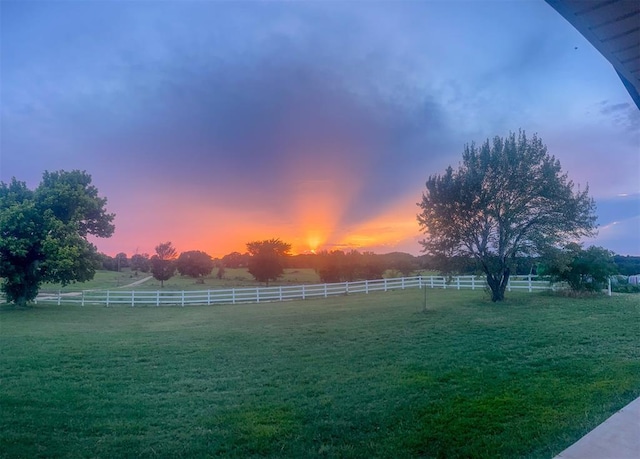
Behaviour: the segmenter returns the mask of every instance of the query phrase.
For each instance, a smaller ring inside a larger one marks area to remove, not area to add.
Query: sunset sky
[[[543,1],[325,1],[321,2],[117,1],[1,1],[0,74],[0,181],[16,178],[35,188],[44,170],[87,170],[117,219],[115,236],[95,243],[105,254],[151,252],[158,243],[171,240],[178,251],[200,249],[214,256],[244,250],[247,241],[277,237],[292,244],[294,253],[334,248],[419,253],[418,203],[427,177],[460,162],[464,144],[519,130],[538,134],[575,182],[589,187],[598,207],[600,235],[586,243],[600,245],[621,254],[640,255],[640,114],[610,64],[572,26]]]

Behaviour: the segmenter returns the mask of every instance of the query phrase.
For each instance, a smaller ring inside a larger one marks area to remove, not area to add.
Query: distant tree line
[[[613,260],[618,270],[620,275],[628,276],[640,274],[640,256],[628,256],[614,255]]]
[[[407,276],[426,271],[438,273],[442,275],[480,275],[482,271],[475,258],[459,256],[447,257],[428,255],[415,256],[404,252],[395,252],[384,254],[376,254],[368,252],[334,250],[310,254],[286,255],[281,260],[282,268],[299,269],[313,268],[324,282],[354,280],[379,277],[384,273]],[[220,258],[213,258],[201,251],[182,252],[176,261],[175,270],[182,275],[200,278],[210,275],[214,269],[222,270],[224,276],[224,269],[237,269],[249,267],[252,256],[249,252],[232,252]],[[119,253],[114,257],[100,253],[96,268],[113,271],[129,268],[135,272],[149,273],[151,269],[150,255],[146,253],[132,255],[129,259],[125,253]],[[515,257],[512,271],[513,275],[544,275],[549,273],[541,268],[545,263],[545,257]],[[612,262],[617,273],[626,276],[640,274],[640,256],[612,255]]]
[[[509,277],[514,274],[543,274],[551,279],[566,282],[575,291],[599,291],[611,275],[618,273],[626,275],[640,274],[640,257],[619,256],[601,247],[584,248],[572,241],[594,232],[594,203],[586,190],[577,190],[537,136],[530,139],[521,131],[504,139],[497,137],[481,146],[467,145],[458,170],[449,167],[444,174],[428,177],[418,220],[427,237],[422,243],[427,255],[419,257],[397,252],[383,255],[366,252],[337,250],[291,256],[289,244],[276,238],[246,243],[246,253],[233,252],[217,260],[197,249],[179,254],[170,241],[158,244],[153,255],[136,253],[130,258],[123,251],[112,257],[98,252],[87,236],[109,237],[114,233],[113,215],[106,211],[106,200],[91,183],[91,176],[83,171],[45,172],[41,183],[33,190],[14,178],[8,183],[0,182],[0,289],[8,301],[23,306],[34,300],[42,282],[58,282],[63,285],[90,280],[97,269],[151,273],[162,285],[177,272],[201,282],[217,265],[219,278],[224,278],[225,269],[246,268],[257,281],[268,284],[282,276],[285,268],[314,268],[324,283],[379,278],[386,274],[408,276],[424,270],[436,271],[446,275],[484,273],[494,301],[502,301]]]

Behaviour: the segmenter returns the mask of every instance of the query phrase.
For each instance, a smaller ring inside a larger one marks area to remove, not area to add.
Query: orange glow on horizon
[[[328,145],[316,148],[315,155],[299,155],[294,148],[289,153],[289,176],[297,178],[292,182],[292,220],[296,234],[293,241],[293,251],[298,253],[315,252],[334,239],[348,206],[360,190],[360,179],[354,176],[347,162],[350,150],[357,147],[353,145]],[[339,163],[332,162],[324,158],[340,158]]]
[[[272,238],[278,238],[292,245],[291,254],[316,253],[323,250],[393,251],[400,245],[418,253],[419,228],[416,219],[415,196],[411,195],[397,201],[371,219],[346,227],[340,222],[346,206],[342,200],[330,193],[331,186],[311,183],[300,187],[308,192],[295,196],[296,203],[290,216],[274,216],[256,211],[252,212],[225,208],[213,208],[202,205],[183,205],[168,216],[138,212],[136,219],[121,218],[116,220],[116,233],[111,239],[92,239],[100,251],[112,256],[123,251],[129,256],[138,253],[153,254],[155,246],[161,242],[170,241],[179,253],[190,250],[201,250],[218,259],[231,252],[245,253],[247,242]],[[175,225],[177,221],[188,221],[188,225]],[[144,228],[140,224],[140,220],[145,222]]]
[[[222,200],[213,201],[208,198],[198,198],[173,192],[163,196],[153,196],[154,202],[162,202],[161,208],[149,202],[149,196],[124,194],[109,207],[116,212],[116,234],[110,239],[92,239],[100,251],[112,255],[123,251],[129,256],[137,253],[153,253],[155,245],[170,240],[179,253],[190,250],[201,250],[218,259],[231,252],[246,253],[246,244],[251,241],[277,238],[292,245],[291,254],[315,253],[324,250],[392,250],[397,243],[411,248],[419,231],[415,216],[417,212],[415,201],[418,192],[405,196],[368,220],[345,226],[345,215],[362,188],[362,179],[352,172],[354,165],[349,163],[350,151],[359,146],[355,145],[327,145],[317,148],[313,155],[299,155],[293,147],[287,153],[285,181],[282,186],[285,191],[281,208],[286,209],[278,214],[261,207],[230,207]]]
[[[338,245],[346,247],[371,249],[391,251],[399,245],[418,240],[419,230],[416,219],[415,200],[413,194],[399,200],[373,218],[348,229],[342,233]]]

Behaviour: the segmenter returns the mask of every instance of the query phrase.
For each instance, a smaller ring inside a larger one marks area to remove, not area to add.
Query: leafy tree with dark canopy
[[[255,241],[247,243],[247,250],[251,256],[248,266],[248,270],[258,282],[265,282],[268,287],[269,281],[276,280],[282,276],[284,272],[284,260],[291,248],[290,244],[283,242],[278,239],[269,239],[271,240]]]
[[[562,171],[559,161],[547,153],[547,148],[537,136],[528,139],[523,130],[516,136],[513,132],[506,138],[495,137],[493,142],[487,141],[479,148],[474,144],[465,146],[462,162],[456,171],[449,166],[443,175],[429,176],[419,207],[418,221],[427,238],[422,242],[426,254],[435,255],[473,257],[486,275],[494,302],[503,300],[510,274],[517,257],[544,253],[550,247],[563,245],[582,236],[593,235],[595,227],[595,203],[588,195],[588,188],[574,190],[574,185]]]
[[[578,243],[570,243],[562,249],[552,249],[545,254],[541,268],[542,274],[551,276],[554,280],[567,282],[572,290],[576,292],[598,292],[607,286],[608,277],[618,272],[617,266],[615,265],[612,252],[601,247],[592,246],[584,250]]]
[[[239,268],[247,266],[250,258],[250,254],[246,253],[241,255],[239,252],[233,252],[222,257],[222,264],[227,268]]]
[[[144,272],[148,272],[150,268],[150,263],[149,256],[146,252],[142,254],[134,254],[131,258],[130,263],[131,267],[136,273],[136,275],[138,271]]]
[[[123,268],[125,268],[129,266],[129,260],[125,252],[121,252],[117,254],[116,253],[115,260],[118,273]]]
[[[175,260],[177,256],[177,250],[173,247],[171,242],[164,242],[155,247],[156,254],[151,257],[150,261],[152,274],[155,279],[161,281],[161,287],[164,288],[164,281],[170,279],[175,273]]]
[[[64,285],[74,282],[83,282],[93,278],[100,259],[95,246],[87,241],[87,236],[110,237],[116,229],[112,223],[114,215],[106,212],[106,198],[99,197],[97,188],[91,184],[91,176],[84,171],[68,171],[44,172],[42,181],[35,190],[29,190],[25,183],[12,179],[10,183],[0,182],[0,276],[3,280],[0,287],[6,296],[7,301],[23,306],[35,298],[42,282],[58,282]]]
[[[205,276],[210,274],[214,267],[214,263],[211,257],[205,252],[195,250],[181,253],[176,262],[177,269],[180,274],[195,278]]]

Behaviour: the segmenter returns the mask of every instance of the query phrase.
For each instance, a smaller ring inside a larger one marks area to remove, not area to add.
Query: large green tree
[[[258,282],[265,282],[267,286],[270,281],[276,280],[282,276],[284,272],[284,261],[291,248],[290,244],[284,242],[279,239],[268,239],[270,240],[255,241],[247,243],[247,250],[251,256],[248,265],[248,270]]]
[[[427,238],[422,242],[425,252],[434,255],[473,257],[486,275],[493,301],[502,301],[516,257],[542,254],[550,247],[563,245],[570,241],[595,233],[595,204],[588,194],[588,188],[576,190],[574,184],[562,170],[559,161],[549,154],[546,147],[536,135],[529,139],[522,130],[517,135],[512,133],[505,138],[495,137],[492,142],[488,140],[478,148],[475,144],[465,146],[462,161],[456,170],[450,167],[441,175],[429,176],[419,207],[418,221]]]
[[[87,240],[87,236],[110,237],[115,229],[112,223],[114,215],[106,212],[106,198],[99,197],[97,188],[91,184],[91,176],[84,171],[70,171],[44,172],[42,181],[35,190],[28,189],[25,183],[13,178],[8,184],[0,181],[0,276],[2,280],[1,289],[6,296],[7,301],[20,305],[25,305],[36,297],[42,282],[60,282],[63,286],[75,281],[82,282],[92,279],[99,259],[96,247]]]

